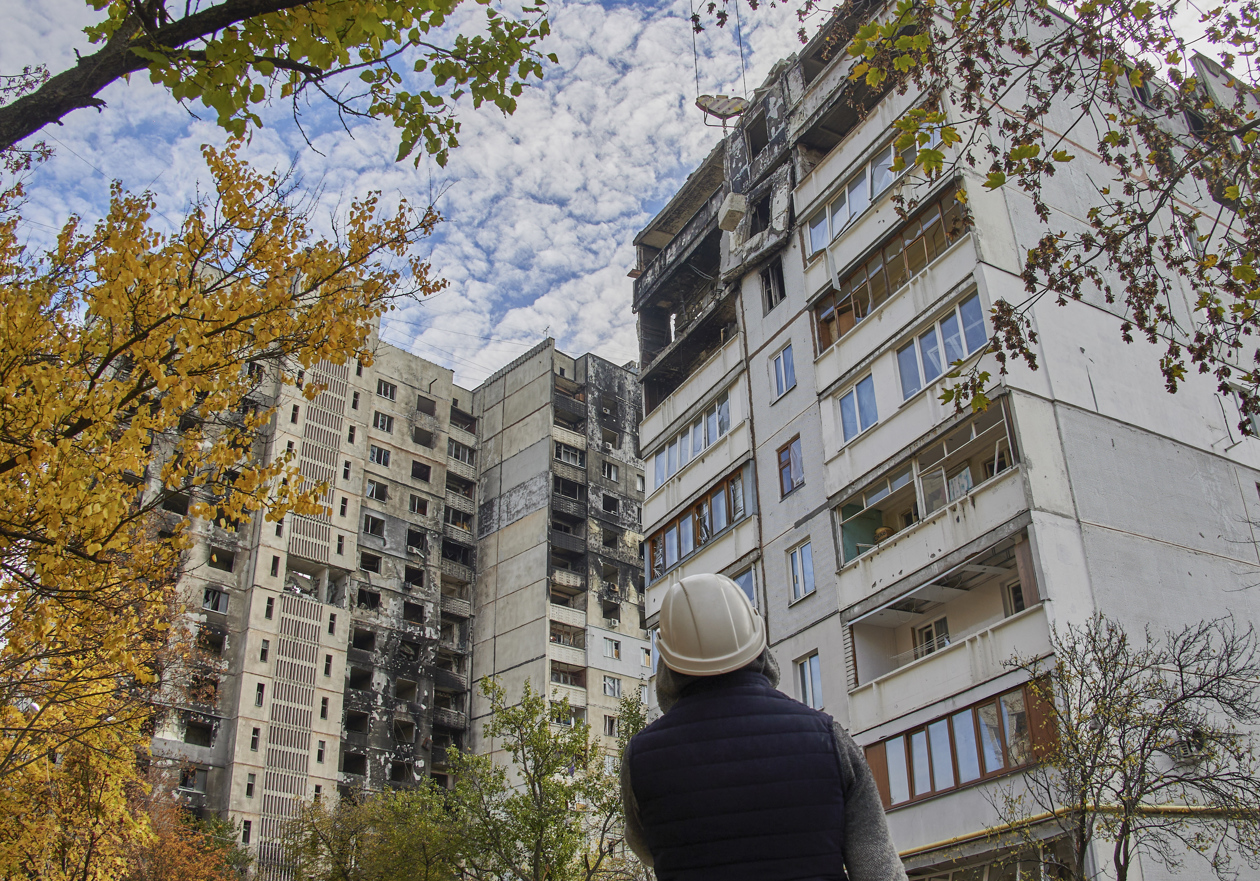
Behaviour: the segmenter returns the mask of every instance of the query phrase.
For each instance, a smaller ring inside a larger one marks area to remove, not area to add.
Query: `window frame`
[[[380,430],[386,433],[392,434],[394,422],[394,416],[379,411],[374,411],[373,418],[373,428]]]
[[[816,586],[812,556],[812,539],[806,539],[787,552],[789,580],[792,588],[792,603],[816,593]]]
[[[786,345],[773,355],[771,359],[771,370],[775,391],[775,400],[779,399],[795,388],[797,383],[792,350],[792,344],[790,340]]]
[[[810,708],[821,710],[825,705],[822,699],[821,666],[819,652],[815,650],[795,663],[797,682],[800,694],[799,701]]]
[[[803,452],[801,444],[801,436],[798,434],[777,450],[776,457],[781,499],[790,495],[801,487],[805,485],[805,480],[803,464]],[[795,461],[791,453],[794,447],[796,452]]]
[[[365,511],[362,529],[364,534],[384,539],[386,522],[384,518]]]
[[[606,696],[620,699],[622,695],[622,681],[620,677],[605,674],[603,677],[603,694]]]
[[[586,468],[586,455],[585,451],[571,446],[560,441],[554,441],[554,447],[553,458],[557,461],[579,468]]]
[[[836,396],[837,415],[839,416],[842,443],[842,447],[856,440],[879,423],[878,402],[873,381],[873,373],[869,373],[855,382],[843,393]],[[861,386],[869,383],[869,398],[873,411],[869,423],[864,422],[866,414],[862,402]],[[845,417],[846,401],[850,401],[857,431],[850,435]]]
[[[783,272],[782,258],[776,257],[759,274],[762,289],[764,313],[767,314],[787,299],[786,288]]]
[[[392,402],[396,402],[397,396],[397,385],[378,377],[376,389],[376,395]]]
[[[743,466],[723,477],[645,540],[644,544],[647,549],[645,577],[649,584],[662,577],[747,517],[750,512],[746,492]],[[690,549],[683,550],[688,528],[690,536]],[[717,525],[720,513],[721,526]]]
[[[371,444],[369,446],[369,462],[380,467],[389,467],[391,458],[391,450]]]
[[[368,478],[366,482],[365,496],[376,501],[385,502],[389,502],[389,494],[388,485],[385,481]]]
[[[684,428],[661,445],[657,452],[644,460],[652,463],[653,486],[648,495],[654,494],[706,450],[730,433],[732,425],[730,406],[731,392],[730,387],[715,398],[712,404],[706,408]]]
[[[937,319],[911,335],[906,343],[895,349],[895,359],[898,378],[904,401],[908,401],[951,373],[953,363],[971,358],[983,352],[990,340],[984,318],[983,304],[978,291],[973,291],[971,295],[959,300]],[[978,311],[979,325],[984,335],[973,345],[968,333],[969,326],[962,309],[974,302]],[[955,323],[958,341],[961,346],[961,355],[954,361],[948,361],[945,325],[952,319]],[[938,363],[936,374],[929,380],[925,369],[926,357],[923,352],[923,341],[931,333]],[[915,374],[913,378],[917,386],[912,390],[907,391],[907,363],[902,354],[908,351],[913,354]]]

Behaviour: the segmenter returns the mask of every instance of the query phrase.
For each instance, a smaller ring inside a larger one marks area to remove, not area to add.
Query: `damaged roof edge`
[[[662,233],[670,238],[683,228],[695,213],[703,207],[711,195],[722,185],[724,178],[725,139],[722,139],[713,149],[697,169],[690,174],[683,185],[647,226],[636,235],[633,241],[635,245],[641,244],[645,238],[655,233]]]

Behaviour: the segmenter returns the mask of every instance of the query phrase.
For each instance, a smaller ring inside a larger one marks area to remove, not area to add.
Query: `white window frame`
[[[613,697],[619,699],[622,695],[622,682],[619,677],[603,675],[603,692],[605,696]]]
[[[824,707],[821,682],[821,666],[819,653],[814,651],[796,663],[797,681],[801,702],[807,706],[820,710]]]
[[[856,382],[842,395],[837,398],[837,407],[843,444],[847,444],[859,437],[868,430],[876,426],[879,422],[878,405],[873,382],[873,374],[868,374]],[[865,414],[859,395],[859,388],[865,383],[870,383],[870,396],[873,412],[869,423],[865,424]],[[851,436],[847,431],[844,418],[845,402],[851,399],[858,429]]]
[[[390,450],[374,445],[370,445],[369,454],[369,461],[374,464],[384,467],[389,467],[391,457]]]
[[[384,432],[392,434],[394,420],[393,416],[378,411],[374,411],[373,422],[373,427]]]
[[[619,471],[618,467],[615,463],[604,461],[602,464],[602,471],[604,478],[614,482],[618,481]]]
[[[388,502],[388,485],[383,481],[368,479],[365,493],[367,497],[377,501]],[[378,489],[380,494],[377,494]]]
[[[423,497],[413,494],[409,494],[409,513],[416,514],[422,516],[427,516],[427,506],[425,509],[425,513],[423,515],[420,510],[422,503],[427,502]]]
[[[376,392],[377,396],[384,398],[392,402],[396,401],[397,389],[396,385],[383,379],[378,379]]]
[[[774,355],[771,361],[771,369],[775,392],[775,399],[781,397],[796,386],[796,380],[792,350],[792,345],[790,342]]]
[[[585,468],[585,452],[561,442],[555,442],[554,457],[557,460],[575,467]]]
[[[729,433],[732,425],[730,389],[721,394],[700,416],[656,452],[651,459],[653,466],[653,494],[705,450]]]
[[[812,540],[807,540],[788,551],[788,572],[792,590],[792,600],[796,601],[814,593],[816,589],[812,557]]]
[[[365,512],[364,517],[363,532],[368,535],[384,538],[386,521],[384,519]]]
[[[621,641],[606,637],[604,637],[604,657],[619,660],[621,659]]]
[[[982,350],[988,342],[988,331],[984,321],[984,309],[978,291],[954,304],[951,309],[931,324],[915,333],[908,342],[896,349],[896,360],[899,383],[904,400],[908,400],[949,374],[953,361],[948,360],[944,325],[952,319],[956,324],[957,338],[962,350],[957,360],[969,358]],[[962,309],[973,301],[977,304],[983,336],[973,344],[969,339]],[[938,371],[929,379],[925,368],[924,339],[930,335],[935,346]],[[908,378],[913,381],[914,387],[910,388],[907,383]]]

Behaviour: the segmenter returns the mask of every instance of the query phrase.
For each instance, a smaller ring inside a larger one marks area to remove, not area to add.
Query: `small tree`
[[[457,780],[454,793],[464,839],[462,877],[476,881],[591,881],[595,879],[636,877],[619,850],[622,833],[620,791],[616,773],[608,766],[585,721],[572,718],[567,699],[552,703],[526,681],[521,701],[509,707],[505,690],[495,680],[484,680],[480,687],[490,702],[493,715],[485,727],[485,736],[508,754],[511,764],[504,768],[487,755],[451,754],[451,768]],[[621,701],[622,738],[643,725],[636,697]]]
[[[1052,736],[1039,738],[1038,763],[991,797],[1003,823],[993,831],[1034,842],[1034,819],[1048,815],[1071,845],[1073,864],[1057,867],[1078,881],[1089,880],[1087,853],[1095,841],[1111,846],[1112,879],[1126,881],[1138,855],[1146,855],[1172,870],[1180,865],[1185,850],[1203,854],[1218,877],[1228,877],[1233,858],[1240,857],[1253,868],[1260,863],[1260,764],[1251,727],[1260,719],[1260,649],[1252,627],[1240,631],[1229,618],[1194,624],[1156,637],[1148,630],[1141,639],[1131,639],[1117,623],[1099,614],[1083,625],[1052,633],[1052,660],[1016,660],[1013,665],[1034,677],[1030,686],[1048,709]]]

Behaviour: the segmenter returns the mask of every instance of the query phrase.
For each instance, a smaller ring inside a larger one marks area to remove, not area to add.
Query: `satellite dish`
[[[747,109],[748,103],[746,99],[737,96],[715,95],[702,95],[695,102],[696,106],[705,114],[716,118],[724,122],[729,119],[740,115]]]

